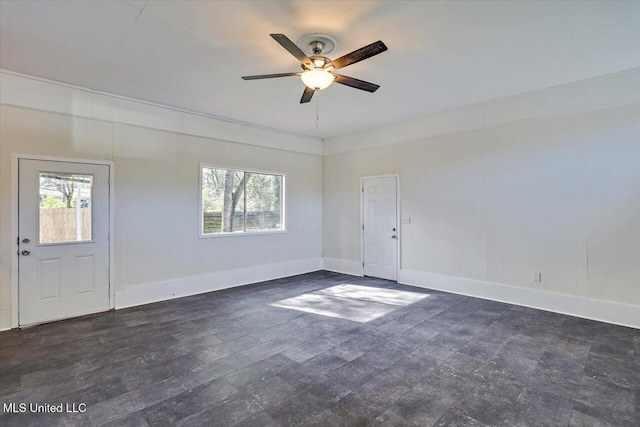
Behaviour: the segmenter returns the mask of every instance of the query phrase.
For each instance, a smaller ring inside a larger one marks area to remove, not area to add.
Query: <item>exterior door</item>
[[[363,179],[363,249],[364,275],[397,281],[398,226],[397,221],[397,176],[370,178]]]
[[[19,206],[19,251],[19,322],[21,326],[109,310],[110,306],[109,215],[109,167],[105,165],[19,159]]]

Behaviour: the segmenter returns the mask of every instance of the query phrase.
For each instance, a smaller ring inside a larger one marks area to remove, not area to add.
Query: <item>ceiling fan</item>
[[[356,50],[332,61],[328,58],[321,55],[323,51],[331,51],[335,45],[335,39],[325,35],[306,35],[302,40],[309,40],[309,50],[314,53],[310,57],[286,36],[282,34],[269,34],[274,39],[301,62],[302,72],[296,72],[260,75],[242,76],[243,80],[252,80],[294,76],[300,76],[306,86],[301,99],[299,103],[308,103],[315,92],[326,88],[334,82],[369,92],[375,92],[380,86],[369,82],[334,73],[333,71],[372,57],[387,50],[386,46],[382,41],[378,41]]]

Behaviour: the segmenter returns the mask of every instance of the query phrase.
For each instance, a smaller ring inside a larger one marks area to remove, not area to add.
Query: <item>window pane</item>
[[[203,234],[230,232],[244,232],[244,184],[245,174],[241,171],[207,168],[202,168],[202,201],[203,223]]]
[[[93,175],[66,174],[45,172],[39,172],[39,243],[42,244],[87,241],[91,241],[91,211]]]
[[[274,230],[278,230],[282,229],[281,201],[282,187],[282,175],[275,175],[252,173],[246,173],[247,178],[246,189],[247,210],[246,217],[246,231]]]

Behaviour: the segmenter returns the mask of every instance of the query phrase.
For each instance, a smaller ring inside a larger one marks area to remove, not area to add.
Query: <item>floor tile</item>
[[[29,401],[46,402],[85,401],[88,406],[85,414],[0,414],[0,424],[8,426],[106,425],[139,426],[170,425],[245,426],[345,425],[390,426],[637,426],[640,412],[640,330],[633,329],[492,301],[401,285],[385,280],[322,271],[255,284],[0,333],[0,403]],[[300,311],[301,306],[277,307],[281,301],[302,301],[316,313]]]

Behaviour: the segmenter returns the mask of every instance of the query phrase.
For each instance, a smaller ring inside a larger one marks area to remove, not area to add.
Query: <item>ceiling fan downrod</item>
[[[321,54],[324,47],[324,43],[321,41],[316,40],[309,43],[309,48],[315,55],[319,55]]]

